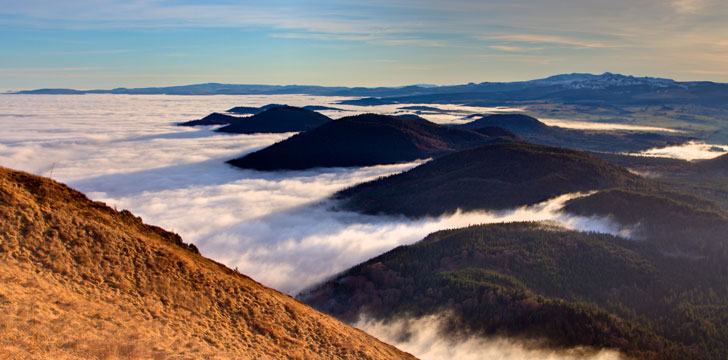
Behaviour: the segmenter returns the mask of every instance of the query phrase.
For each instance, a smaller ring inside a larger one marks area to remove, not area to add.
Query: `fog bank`
[[[522,360],[526,359],[535,360],[615,360],[622,359],[619,352],[612,350],[596,350],[583,347],[561,350],[546,349],[539,342],[513,339],[501,337],[485,337],[471,336],[463,338],[453,339],[440,333],[446,315],[431,315],[418,318],[401,318],[389,321],[377,321],[365,318],[360,319],[354,326],[382,340],[423,360],[438,360],[447,359],[470,360]]]
[[[331,105],[341,99],[298,95],[274,96],[56,95],[1,95],[0,100],[0,118],[5,126],[0,128],[0,165],[54,178],[118,209],[128,209],[149,223],[179,233],[185,241],[195,243],[203,254],[240,271],[267,285],[291,294],[397,246],[417,242],[433,231],[484,223],[509,221],[552,220],[571,228],[627,235],[620,227],[606,220],[568,216],[557,211],[571,195],[554,199],[538,205],[498,212],[469,212],[413,221],[400,217],[364,215],[332,211],[327,198],[337,191],[364,181],[406,170],[422,162],[358,168],[337,168],[290,171],[261,172],[230,167],[225,161],[284,139],[292,134],[231,135],[215,133],[209,128],[178,127],[173,123],[197,118],[238,105],[260,105],[274,103]],[[447,105],[448,109],[485,111],[489,109]],[[358,111],[377,111],[375,107]]]
[[[728,153],[728,145],[721,145],[707,144],[703,142],[691,141],[684,144],[675,146],[670,146],[662,148],[653,148],[634,154],[637,155],[652,157],[660,157],[680,159],[689,161],[703,159],[710,159]]]

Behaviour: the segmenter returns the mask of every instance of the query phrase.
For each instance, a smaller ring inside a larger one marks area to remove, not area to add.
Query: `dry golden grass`
[[[180,241],[177,235],[143,223],[129,212],[118,212],[54,181],[0,167],[0,359],[185,359],[194,358],[217,359],[331,359],[340,358],[363,359],[414,358],[307,306],[284,294],[265,287],[249,278],[201,256]]]

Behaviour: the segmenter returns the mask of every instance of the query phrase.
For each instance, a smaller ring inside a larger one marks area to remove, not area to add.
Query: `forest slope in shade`
[[[628,355],[640,359],[725,359],[728,355],[728,263],[725,253],[716,253],[699,258],[664,253],[660,241],[637,241],[604,234],[571,231],[542,223],[511,223],[474,226],[433,233],[418,243],[397,248],[354,267],[300,297],[313,306],[347,321],[355,321],[362,314],[378,319],[392,319],[442,313],[452,313],[451,324],[444,330],[446,335],[479,334],[483,336],[513,336],[538,339],[545,338],[546,344],[556,348],[584,345],[599,348],[616,348]]]
[[[453,126],[457,128],[478,131],[477,129],[485,127],[501,127],[512,131],[532,143],[552,146],[565,147],[582,150],[617,152],[636,152],[652,148],[680,144],[686,142],[692,138],[682,135],[669,135],[640,131],[619,131],[568,129],[555,126],[549,126],[535,118],[524,114],[492,114],[471,116],[474,120],[467,123]]]
[[[338,193],[334,196],[341,200],[343,208],[368,214],[400,214],[413,217],[451,213],[457,210],[502,209],[538,203],[562,194],[624,186],[641,186],[649,181],[608,162],[575,150],[520,143],[502,143],[483,146],[446,155],[405,172],[354,186]]]
[[[263,149],[229,161],[234,166],[258,170],[305,169],[317,167],[337,167],[366,166],[404,162],[439,156],[451,152],[491,142],[516,141],[515,136],[491,136],[467,130],[456,129],[436,124],[420,118],[405,118],[374,114],[364,114],[341,118],[287,139]]]
[[[151,358],[320,359],[345,358],[370,359],[414,359],[408,354],[404,353],[274,290],[267,288],[247,277],[199,255],[195,247],[183,243],[179,236],[154,226],[147,225],[128,211],[119,212],[98,202],[92,202],[82,194],[51,180],[0,167],[0,358],[25,359]]]
[[[277,133],[306,131],[328,123],[332,120],[326,116],[315,111],[297,107],[281,105],[272,107],[249,117],[235,117],[228,125],[216,130],[220,132],[249,134],[258,133]]]

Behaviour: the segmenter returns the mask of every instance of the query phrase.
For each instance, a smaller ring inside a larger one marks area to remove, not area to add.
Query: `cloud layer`
[[[174,122],[193,119],[238,105],[261,105],[274,102],[297,105],[314,104],[325,105],[339,99],[304,96],[130,96],[108,95],[58,96],[6,96],[0,96],[0,116],[4,125],[0,130],[0,165],[32,172],[62,181],[113,207],[130,210],[148,222],[179,233],[187,241],[195,243],[205,255],[228,265],[268,285],[291,294],[399,245],[412,243],[435,231],[481,223],[529,220],[552,220],[576,229],[628,234],[607,220],[566,216],[558,211],[562,203],[574,195],[567,195],[533,206],[499,212],[469,212],[413,221],[397,217],[370,216],[332,211],[327,198],[336,191],[358,183],[411,168],[419,163],[355,168],[316,169],[304,171],[262,172],[235,169],[223,161],[281,140],[291,134],[233,135],[215,133],[208,129],[192,129],[173,126]],[[441,116],[440,121],[451,122],[470,112],[494,111],[499,109],[457,107],[450,105],[444,107],[462,112]],[[394,106],[363,110],[388,112],[399,111]],[[333,115],[350,115],[353,111]]]
[[[439,314],[415,318],[402,318],[389,321],[378,321],[362,318],[355,326],[380,339],[414,355],[423,360],[457,359],[462,360],[479,360],[483,359],[504,360],[521,360],[525,359],[540,360],[617,360],[622,359],[618,351],[606,350],[597,351],[584,348],[576,348],[565,350],[554,350],[546,349],[540,344],[534,341],[527,341],[498,337],[489,338],[473,336],[464,338],[453,339],[442,335],[439,331],[446,315]]]
[[[691,141],[682,145],[648,149],[637,154],[638,155],[653,157],[661,157],[681,159],[690,161],[694,160],[714,158],[728,153],[728,146],[724,145],[715,145],[702,142]]]

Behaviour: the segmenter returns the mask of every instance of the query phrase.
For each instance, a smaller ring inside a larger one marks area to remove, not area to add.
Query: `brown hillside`
[[[247,277],[199,255],[195,248],[183,244],[177,235],[146,224],[127,211],[118,212],[54,181],[0,167],[0,358],[24,359],[123,358],[181,359],[196,358],[234,359],[315,358],[397,359],[414,357],[400,351],[307,306],[280,292],[267,288]]]

